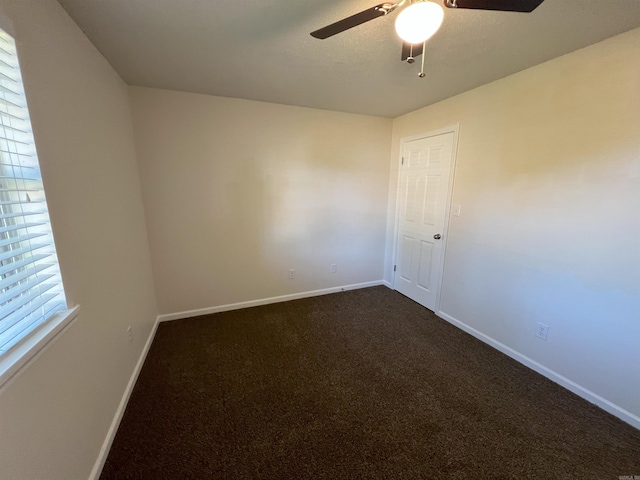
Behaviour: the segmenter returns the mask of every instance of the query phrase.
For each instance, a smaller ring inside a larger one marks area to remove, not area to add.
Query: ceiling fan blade
[[[423,52],[423,44],[417,44],[413,45],[403,41],[402,47],[401,60],[405,62],[410,55],[414,58],[420,56]],[[413,47],[413,50],[410,48]]]
[[[444,0],[444,5],[449,8],[475,9],[484,10],[510,11],[515,12],[531,12],[541,4],[543,0]]]
[[[384,15],[388,14],[388,9],[383,8],[389,5],[388,3],[383,3],[336,22],[311,33],[311,36],[320,39],[325,39],[332,36]]]

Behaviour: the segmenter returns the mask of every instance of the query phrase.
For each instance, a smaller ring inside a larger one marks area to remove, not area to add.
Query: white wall
[[[622,416],[640,426],[640,188],[640,28],[627,33],[395,119],[393,127],[386,278],[390,280],[398,159],[401,138],[460,122],[453,202],[462,206],[462,215],[451,219],[440,311],[566,378],[615,405]],[[537,321],[551,326],[547,342],[535,338]]]
[[[206,308],[382,279],[385,239],[391,123],[389,119],[147,88],[132,87],[130,91],[143,192],[160,313],[166,314]],[[289,269],[296,269],[296,279],[288,279]],[[330,274],[330,264],[337,264],[338,273]]]
[[[82,306],[79,318],[58,340],[0,392],[0,477],[8,479],[86,479],[90,474],[126,386],[157,316],[129,107],[127,87],[54,0],[2,0],[0,4],[0,23],[16,38],[66,292],[70,304]],[[133,325],[134,340],[131,346],[126,342],[126,327]]]

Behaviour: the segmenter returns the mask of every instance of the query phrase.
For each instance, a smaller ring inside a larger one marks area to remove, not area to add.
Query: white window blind
[[[0,358],[27,338],[57,312],[67,307],[56,254],[39,166],[18,60],[15,43],[12,37],[0,30]]]

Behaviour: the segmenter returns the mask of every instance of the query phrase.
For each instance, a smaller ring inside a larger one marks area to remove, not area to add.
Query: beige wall
[[[392,250],[398,159],[401,138],[457,123],[461,124],[452,203],[462,205],[461,217],[451,217],[440,311],[600,396],[632,414],[640,425],[640,222],[640,28],[627,33],[395,119],[393,128],[386,278],[391,280]],[[535,338],[537,321],[551,326],[547,342]]]
[[[167,314],[383,279],[391,120],[379,118],[234,99],[133,87],[130,91],[147,220],[160,313]],[[296,279],[288,279],[289,269],[296,269]],[[330,264],[337,264],[338,273],[330,274]]]
[[[126,386],[157,315],[126,86],[54,0],[2,0],[0,4],[0,24],[16,37],[66,293],[71,305],[81,305],[80,318],[39,357],[0,392],[0,477],[8,479],[86,479],[90,474]],[[131,346],[126,343],[126,327],[133,326],[134,340]]]

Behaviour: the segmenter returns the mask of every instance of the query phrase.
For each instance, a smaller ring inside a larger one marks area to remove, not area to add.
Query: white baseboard
[[[160,322],[203,315],[304,298],[381,285],[392,288],[390,282],[382,280],[330,288],[268,298],[170,314],[161,315],[157,317],[126,388],[93,469],[90,475],[89,480],[98,480],[101,473],[130,397],[147,355]],[[624,421],[634,427],[640,430],[640,417],[630,412],[537,362],[447,314],[439,310],[438,316],[487,344],[571,391],[581,397]]]
[[[267,298],[224,305],[161,315],[158,317],[160,322],[175,320],[234,310],[276,303],[298,299],[324,295],[344,291],[364,288],[387,284],[382,280],[355,284],[329,288]]]
[[[590,402],[634,427],[640,430],[640,417],[628,411],[571,380],[539,363],[466,324],[443,312],[441,310],[436,314],[443,319],[519,362]]]
[[[139,358],[134,370],[127,385],[121,400],[99,454],[93,469],[88,480],[98,480],[101,474],[110,449],[121,421],[128,402],[143,365],[146,358],[159,324],[159,317],[157,317]]]
[[[382,285],[383,285],[391,289],[393,289],[393,287],[391,283],[392,282],[386,281],[388,280],[384,280],[382,281]]]

